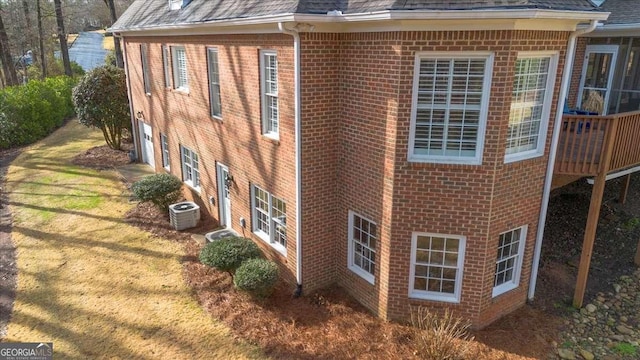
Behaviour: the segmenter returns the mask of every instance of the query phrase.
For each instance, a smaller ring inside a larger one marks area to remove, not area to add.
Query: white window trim
[[[164,76],[164,84],[165,88],[171,88],[172,84],[171,74],[170,67],[170,50],[168,46],[164,44],[161,46],[163,66]]]
[[[200,162],[198,158],[198,177],[200,185],[196,186],[193,181],[194,174],[195,170],[193,167],[193,154],[198,154],[190,148],[180,145],[180,156],[182,172],[182,179],[185,184],[199,193],[201,190],[201,185],[200,168],[199,164]],[[192,179],[186,179],[187,170],[187,165],[184,160],[184,153],[185,149],[189,151],[191,155],[191,164],[190,164],[192,172]]]
[[[545,52],[518,52],[518,58],[546,57],[550,58],[548,74],[541,122],[539,131],[538,142],[536,149],[521,152],[512,154],[505,154],[504,163],[510,163],[524,160],[543,156],[546,142],[552,104],[557,73],[557,69],[559,53],[556,51],[547,51]]]
[[[178,91],[186,93],[189,93],[189,83],[188,74],[187,59],[186,48],[181,45],[171,46],[171,55],[173,75],[173,88]],[[176,50],[180,50],[184,51],[185,57],[185,68],[186,80],[185,78],[186,85],[178,86],[179,81],[178,80],[180,72],[178,66],[178,58],[176,55]]]
[[[454,303],[460,303],[464,268],[464,258],[466,246],[466,236],[443,234],[420,232],[413,232],[412,237],[410,270],[409,287],[409,298]],[[454,294],[445,294],[438,292],[424,291],[414,290],[417,244],[417,236],[443,237],[446,238],[454,238],[459,240],[458,257],[457,267],[459,270],[456,275]]]
[[[488,116],[489,102],[493,71],[494,52],[416,52],[414,62],[413,86],[412,91],[412,103],[410,125],[408,156],[408,162],[453,164],[462,164],[481,165],[482,161],[485,138],[486,126]],[[476,144],[476,153],[474,157],[461,157],[429,155],[415,155],[414,152],[418,94],[420,67],[420,59],[437,59],[439,58],[482,59],[486,59],[486,63],[483,81],[483,92],[481,101],[479,122],[478,127],[478,136]]]
[[[168,138],[166,134],[162,133],[160,133],[160,139],[161,145],[160,143],[161,152],[161,156],[163,168],[167,170],[168,172],[170,169],[170,152],[168,142]]]
[[[348,217],[348,269],[350,270],[371,284],[375,284],[375,274],[372,274],[360,267],[355,264],[353,260],[354,254],[354,244],[352,236],[353,232],[354,220],[354,216],[357,216],[362,219],[372,224],[376,225],[376,230],[378,229],[377,224],[373,221],[353,211],[349,210]],[[374,266],[377,263],[375,262],[377,250],[373,248],[374,256]],[[376,236],[376,248],[379,240]]]
[[[179,10],[182,8],[183,0],[169,0],[169,10]]]
[[[518,255],[515,266],[514,270],[513,279],[498,286],[493,287],[492,293],[492,297],[496,297],[500,295],[516,288],[519,286],[520,277],[522,268],[525,245],[528,228],[529,226],[525,225],[519,228],[515,228],[500,234],[501,235],[520,229],[520,236],[518,248]],[[494,284],[495,282],[495,270],[494,272]],[[496,266],[497,264],[497,258],[496,260]]]
[[[286,257],[287,251],[286,247],[282,246],[279,242],[275,241],[275,229],[272,228],[274,220],[272,218],[272,199],[274,195],[263,188],[253,184],[251,186],[251,205],[252,227],[252,232],[261,239],[268,244],[277,251]],[[264,192],[268,195],[268,206],[269,212],[268,216],[269,224],[269,234],[257,228],[257,210],[255,202],[255,189],[258,188]],[[287,241],[288,244],[288,238]]]
[[[222,120],[222,104],[221,93],[220,74],[220,70],[219,53],[217,48],[213,47],[206,48],[206,53],[208,76],[209,100],[209,111],[211,117],[218,120]],[[217,82],[219,89],[217,94],[220,99],[220,114],[214,114],[213,107],[214,96],[214,92],[212,86],[212,70],[210,64],[210,55],[215,52],[218,69],[217,78]]]
[[[279,140],[280,120],[280,98],[276,92],[275,96],[278,100],[278,132],[268,131],[267,122],[270,121],[267,117],[267,110],[268,108],[266,98],[267,97],[266,90],[266,65],[264,60],[266,56],[275,56],[278,60],[277,52],[274,50],[260,50],[259,54],[260,58],[260,84],[261,106],[261,127],[263,136],[271,138],[275,140]],[[278,88],[278,92],[280,85],[277,78]],[[278,65],[278,75],[280,69]]]
[[[143,85],[144,91],[147,96],[151,95],[151,87],[149,70],[148,53],[148,44],[142,43],[140,46],[141,60],[143,80]]]

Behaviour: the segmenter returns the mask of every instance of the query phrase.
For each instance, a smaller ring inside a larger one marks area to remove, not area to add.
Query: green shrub
[[[232,237],[226,237],[208,244],[203,248],[199,256],[201,262],[206,265],[213,267],[221,271],[225,271],[233,275],[236,270],[246,260],[261,257],[261,252],[257,245],[249,239],[240,237],[230,236]]]
[[[244,261],[236,271],[233,282],[236,288],[248,292],[253,295],[259,297],[265,297],[271,294],[278,279],[278,267],[274,262],[269,260],[256,258]]]
[[[161,174],[156,174],[145,177],[132,185],[132,192],[137,199],[144,202],[148,201],[152,203],[162,210],[167,211],[170,204],[177,202],[182,196],[181,187],[182,189],[182,181],[178,178],[170,174],[163,173]]]
[[[103,133],[106,143],[113,149],[120,150],[122,141],[123,133],[127,130],[131,131],[131,121],[125,74],[124,70],[113,66],[105,65],[94,69],[81,78],[78,84],[73,90],[72,96],[79,122],[86,126],[100,129]]]
[[[24,85],[10,87],[0,91],[0,148],[8,148],[32,143],[44,137],[60,126],[61,126],[65,119],[73,115],[74,111],[71,101],[71,90],[75,84],[74,79],[63,76],[50,78],[43,81],[33,80]]]
[[[117,66],[116,58],[114,50],[110,50],[107,54],[105,58],[105,63],[106,65]]]

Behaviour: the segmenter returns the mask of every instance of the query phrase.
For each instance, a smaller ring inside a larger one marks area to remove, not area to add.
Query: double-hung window
[[[409,297],[414,298],[456,303],[460,303],[466,237],[458,236],[424,233],[414,233],[412,240]]]
[[[488,101],[490,92],[493,57],[492,53],[417,53],[415,61],[410,137],[409,141],[408,160],[418,162],[477,164],[481,163],[488,109]]]
[[[287,239],[286,226],[286,203],[281,199],[274,196],[258,186],[252,185],[252,216],[253,232],[272,246],[281,253],[286,254],[286,243]]]
[[[166,134],[161,133],[160,136],[161,141],[162,161],[163,167],[167,170],[171,169],[170,168],[170,156],[168,143],[168,139],[166,135]]]
[[[181,155],[182,169],[183,181],[188,185],[198,191],[200,190],[199,156],[192,150],[186,147],[181,146]]]
[[[279,135],[279,122],[278,99],[278,66],[277,55],[275,51],[270,51],[262,50],[260,54],[261,82],[262,123],[262,133],[267,136],[278,139]]]
[[[151,94],[151,87],[149,71],[148,56],[148,44],[141,44],[140,47],[142,70],[144,90],[147,95]]]
[[[189,90],[188,77],[187,66],[186,49],[182,46],[172,46],[171,48],[173,68],[173,84],[174,88],[181,91],[188,92]]]
[[[222,117],[219,71],[218,53],[217,49],[212,48],[208,48],[207,51],[208,73],[209,81],[210,114],[213,117],[220,118]]]
[[[375,282],[375,259],[377,239],[377,226],[374,222],[351,211],[349,212],[348,227],[349,231],[348,240],[348,268],[372,284]]]
[[[169,88],[171,87],[171,83],[170,60],[170,56],[169,49],[167,45],[162,45],[162,49],[161,47],[162,53],[163,68],[164,78],[164,84],[165,88]]]
[[[520,53],[516,61],[509,120],[509,124],[506,142],[505,161],[509,162],[516,161],[543,155],[547,129],[549,121],[556,69],[557,57],[556,53]]]
[[[494,279],[494,286],[492,294],[494,297],[518,287],[522,263],[527,226],[525,226],[500,234],[499,239],[496,262],[496,267]]]

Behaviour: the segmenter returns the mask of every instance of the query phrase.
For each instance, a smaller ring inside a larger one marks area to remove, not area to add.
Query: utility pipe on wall
[[[302,295],[302,238],[301,231],[302,205],[301,207],[302,199],[301,190],[302,190],[301,167],[301,108],[300,85],[300,36],[297,28],[289,29],[285,28],[284,23],[280,22],[277,26],[282,33],[292,36],[294,41],[294,95],[295,153],[296,201],[296,277],[297,287],[295,293],[296,297]]]
[[[533,264],[530,279],[528,295],[528,300],[533,300],[536,286],[543,238],[549,199],[551,188],[559,137],[564,109],[569,86],[573,70],[573,65],[577,40],[577,37],[593,31],[598,25],[598,20],[592,20],[587,28],[574,31],[569,37],[560,91],[558,95],[555,123],[550,150],[549,158],[544,186],[536,240],[534,252]]]

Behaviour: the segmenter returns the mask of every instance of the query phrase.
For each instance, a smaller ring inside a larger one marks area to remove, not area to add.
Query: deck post
[[[586,227],[584,235],[583,245],[581,255],[573,303],[574,307],[578,308],[582,307],[587,281],[590,264],[600,211],[606,180],[606,173],[602,172],[596,177],[592,191]]]
[[[606,176],[610,169],[611,160],[618,126],[618,118],[614,117],[609,126],[606,137],[603,144],[602,160],[599,166],[598,172],[596,176],[592,191],[586,227],[585,230],[582,250],[573,302],[574,307],[581,308],[583,304],[589,270],[600,212],[604,190],[606,183]]]
[[[621,185],[619,200],[619,203],[624,204],[625,204],[627,195],[628,193],[629,186],[630,184],[631,174],[625,175],[623,181]]]

